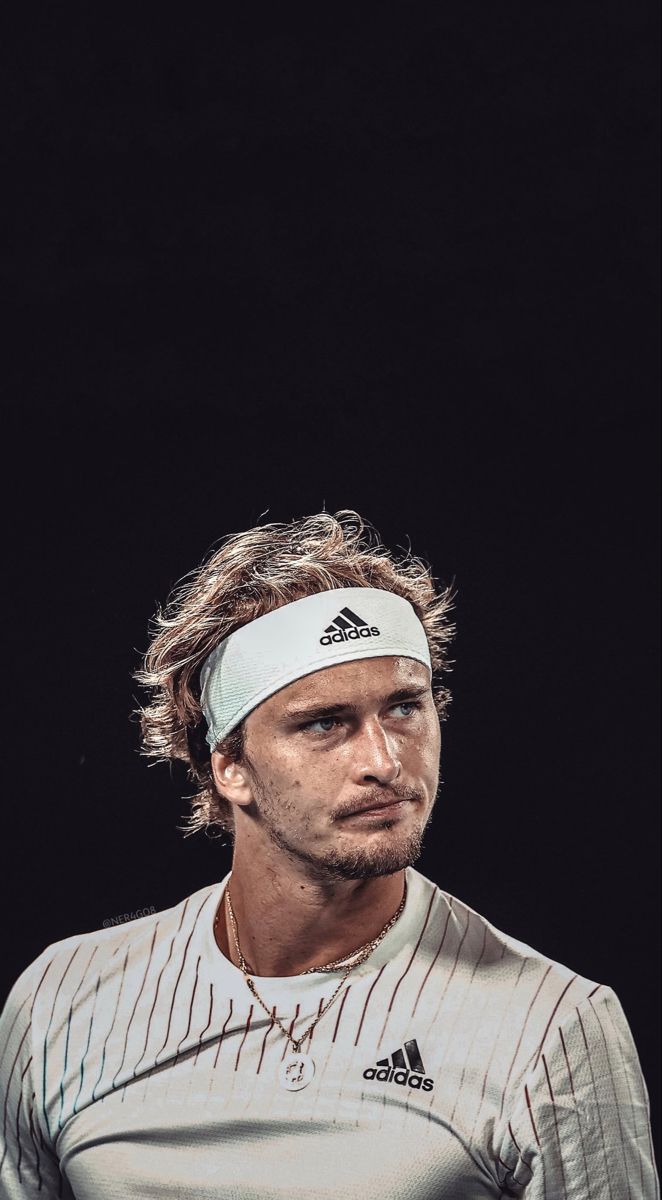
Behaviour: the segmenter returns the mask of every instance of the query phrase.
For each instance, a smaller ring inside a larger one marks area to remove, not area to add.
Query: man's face
[[[430,821],[438,789],[441,734],[427,667],[409,658],[387,656],[332,666],[296,681],[262,703],[246,719],[244,765],[253,799],[238,815],[236,842],[250,828],[250,841],[268,842],[270,851],[280,850],[306,875],[322,882],[387,875],[413,863],[420,856],[423,834]],[[356,815],[356,809],[399,801],[397,808]]]

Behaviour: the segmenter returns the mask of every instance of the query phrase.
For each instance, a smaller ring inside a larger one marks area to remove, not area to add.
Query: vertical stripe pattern
[[[0,1018],[0,1074],[1,1092],[0,1200],[92,1200],[133,1195],[248,1200],[286,1195],[295,1168],[298,1193],[359,1200],[466,1200],[513,1197],[537,1200],[659,1200],[659,1188],[652,1147],[648,1093],[621,1001],[607,984],[585,978],[495,928],[486,919],[409,867],[407,906],[373,958],[356,970],[300,1048],[316,1064],[309,1084],[295,1092],[280,1085],[279,1068],[291,1048],[277,1022],[295,1039],[321,1014],[335,981],[325,974],[258,981],[268,1012],[255,1004],[243,977],[213,942],[212,921],[220,885],[203,888],[172,908],[123,926],[67,938],[46,948],[15,982]]]

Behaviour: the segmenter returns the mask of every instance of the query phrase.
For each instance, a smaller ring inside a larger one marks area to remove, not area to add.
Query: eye
[[[316,733],[329,733],[338,722],[337,718],[329,716],[330,717],[322,717],[304,724],[300,727],[304,732],[308,731]],[[316,726],[323,726],[326,724],[327,728],[321,728],[315,729]]]
[[[414,700],[404,701],[394,706],[394,709],[401,709],[406,708],[415,711],[421,708],[421,704],[420,701]],[[408,712],[404,714],[407,717],[411,716],[413,712]]]

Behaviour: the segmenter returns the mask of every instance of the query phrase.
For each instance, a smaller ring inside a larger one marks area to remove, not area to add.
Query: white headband
[[[211,750],[253,709],[283,687],[299,678],[328,667],[353,660],[390,655],[413,658],[432,669],[426,633],[410,602],[393,592],[375,588],[353,587],[327,590],[291,602],[244,625],[224,639],[206,659],[201,670],[201,705],[208,725],[207,742]]]

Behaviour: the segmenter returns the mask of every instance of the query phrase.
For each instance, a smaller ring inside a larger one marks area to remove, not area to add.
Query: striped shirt
[[[110,1200],[140,1197],[246,1200],[292,1197],[434,1200],[522,1197],[531,1200],[653,1200],[660,1195],[651,1140],[648,1094],[628,1022],[614,990],[578,974],[498,930],[480,915],[409,866],[407,903],[401,916],[368,961],[358,967],[301,1048],[315,1059],[314,1077],[300,1090],[287,1090],[279,1079],[281,1065],[292,1049],[273,1019],[302,1034],[333,993],[342,973],[255,978],[270,1015],[253,999],[242,973],[220,952],[213,936],[213,918],[231,873],[170,908],[118,927],[72,936],[48,946],[14,983],[0,1020],[0,1079],[2,1090],[0,1197],[10,1200]]]

